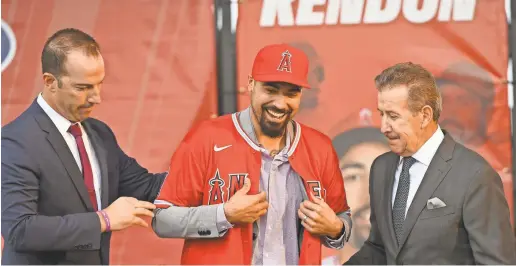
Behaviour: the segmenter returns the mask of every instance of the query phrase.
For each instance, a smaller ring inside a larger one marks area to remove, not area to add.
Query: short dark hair
[[[58,31],[51,36],[46,42],[43,49],[41,57],[42,69],[42,73],[50,73],[58,79],[58,85],[61,86],[60,77],[66,74],[65,64],[67,55],[73,50],[82,50],[86,55],[93,56],[100,56],[100,47],[93,37],[80,30],[72,28],[67,28]]]
[[[408,104],[410,111],[414,113],[420,110],[426,105],[430,106],[433,111],[433,120],[437,122],[439,119],[442,109],[442,99],[433,76],[429,71],[420,65],[409,62],[405,62],[394,65],[382,71],[375,79],[376,88],[380,91],[388,90],[401,85],[408,87]]]
[[[387,139],[381,132],[379,128],[373,127],[362,127],[358,128],[354,128],[343,132],[332,139],[332,144],[340,160],[351,148],[359,144],[366,143],[375,143],[383,145],[388,147]]]

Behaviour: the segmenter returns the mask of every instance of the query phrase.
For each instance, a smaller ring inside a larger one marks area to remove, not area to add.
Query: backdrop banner
[[[349,202],[353,210],[354,228],[350,244],[338,253],[324,249],[324,264],[331,264],[345,261],[364,243],[369,231],[369,208],[368,185],[370,164],[376,156],[386,151],[385,139],[379,132],[380,118],[376,109],[377,94],[373,80],[382,69],[399,62],[410,61],[421,64],[434,74],[443,97],[444,106],[440,124],[457,140],[484,156],[502,176],[506,195],[512,210],[512,193],[510,119],[507,97],[508,32],[503,0],[427,0],[413,1],[391,0],[242,0],[239,5],[237,32],[238,108],[242,110],[249,105],[249,96],[246,92],[247,78],[257,51],[267,44],[285,42],[304,50],[310,58],[310,82],[314,89],[304,91],[301,110],[295,119],[330,135],[341,160],[353,160],[366,166],[360,171],[343,170]],[[153,172],[166,171],[173,151],[191,126],[200,121],[217,115],[217,101],[213,0],[142,0],[80,1],[58,0],[3,0],[2,5],[1,49],[2,75],[2,126],[11,121],[30,105],[42,88],[40,55],[45,41],[52,33],[62,28],[75,27],[92,34],[100,44],[106,64],[106,75],[101,102],[92,115],[109,124],[123,150]],[[133,228],[113,234],[110,264],[179,264],[183,240],[159,239],[150,228]]]

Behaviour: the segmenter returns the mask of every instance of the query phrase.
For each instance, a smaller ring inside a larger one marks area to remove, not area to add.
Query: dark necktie
[[[82,136],[82,131],[78,123],[71,125],[68,131],[73,135],[76,141],[80,156],[81,163],[82,167],[83,178],[92,204],[94,209],[96,210],[98,209],[96,195],[94,187],[93,178],[93,174],[91,166],[88,155],[85,148],[84,142]]]
[[[417,161],[412,157],[404,157],[403,162],[402,171],[400,175],[397,189],[394,204],[392,211],[394,229],[396,237],[399,245],[403,234],[403,226],[405,219],[405,213],[409,191],[410,184],[410,180],[409,169]]]

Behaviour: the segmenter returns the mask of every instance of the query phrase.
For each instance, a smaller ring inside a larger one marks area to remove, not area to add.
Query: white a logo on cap
[[[291,59],[292,55],[290,54],[288,50],[286,50],[286,51],[282,53],[282,58],[279,65],[277,69],[279,71],[285,71],[290,73],[292,72],[291,65]]]

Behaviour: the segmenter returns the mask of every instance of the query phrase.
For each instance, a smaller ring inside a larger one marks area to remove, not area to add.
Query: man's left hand
[[[306,230],[315,235],[328,236],[334,239],[338,238],[342,231],[342,227],[344,226],[342,221],[329,206],[325,201],[312,195],[313,201],[314,202],[306,200],[301,204],[298,210],[298,217],[302,220],[302,224]]]

